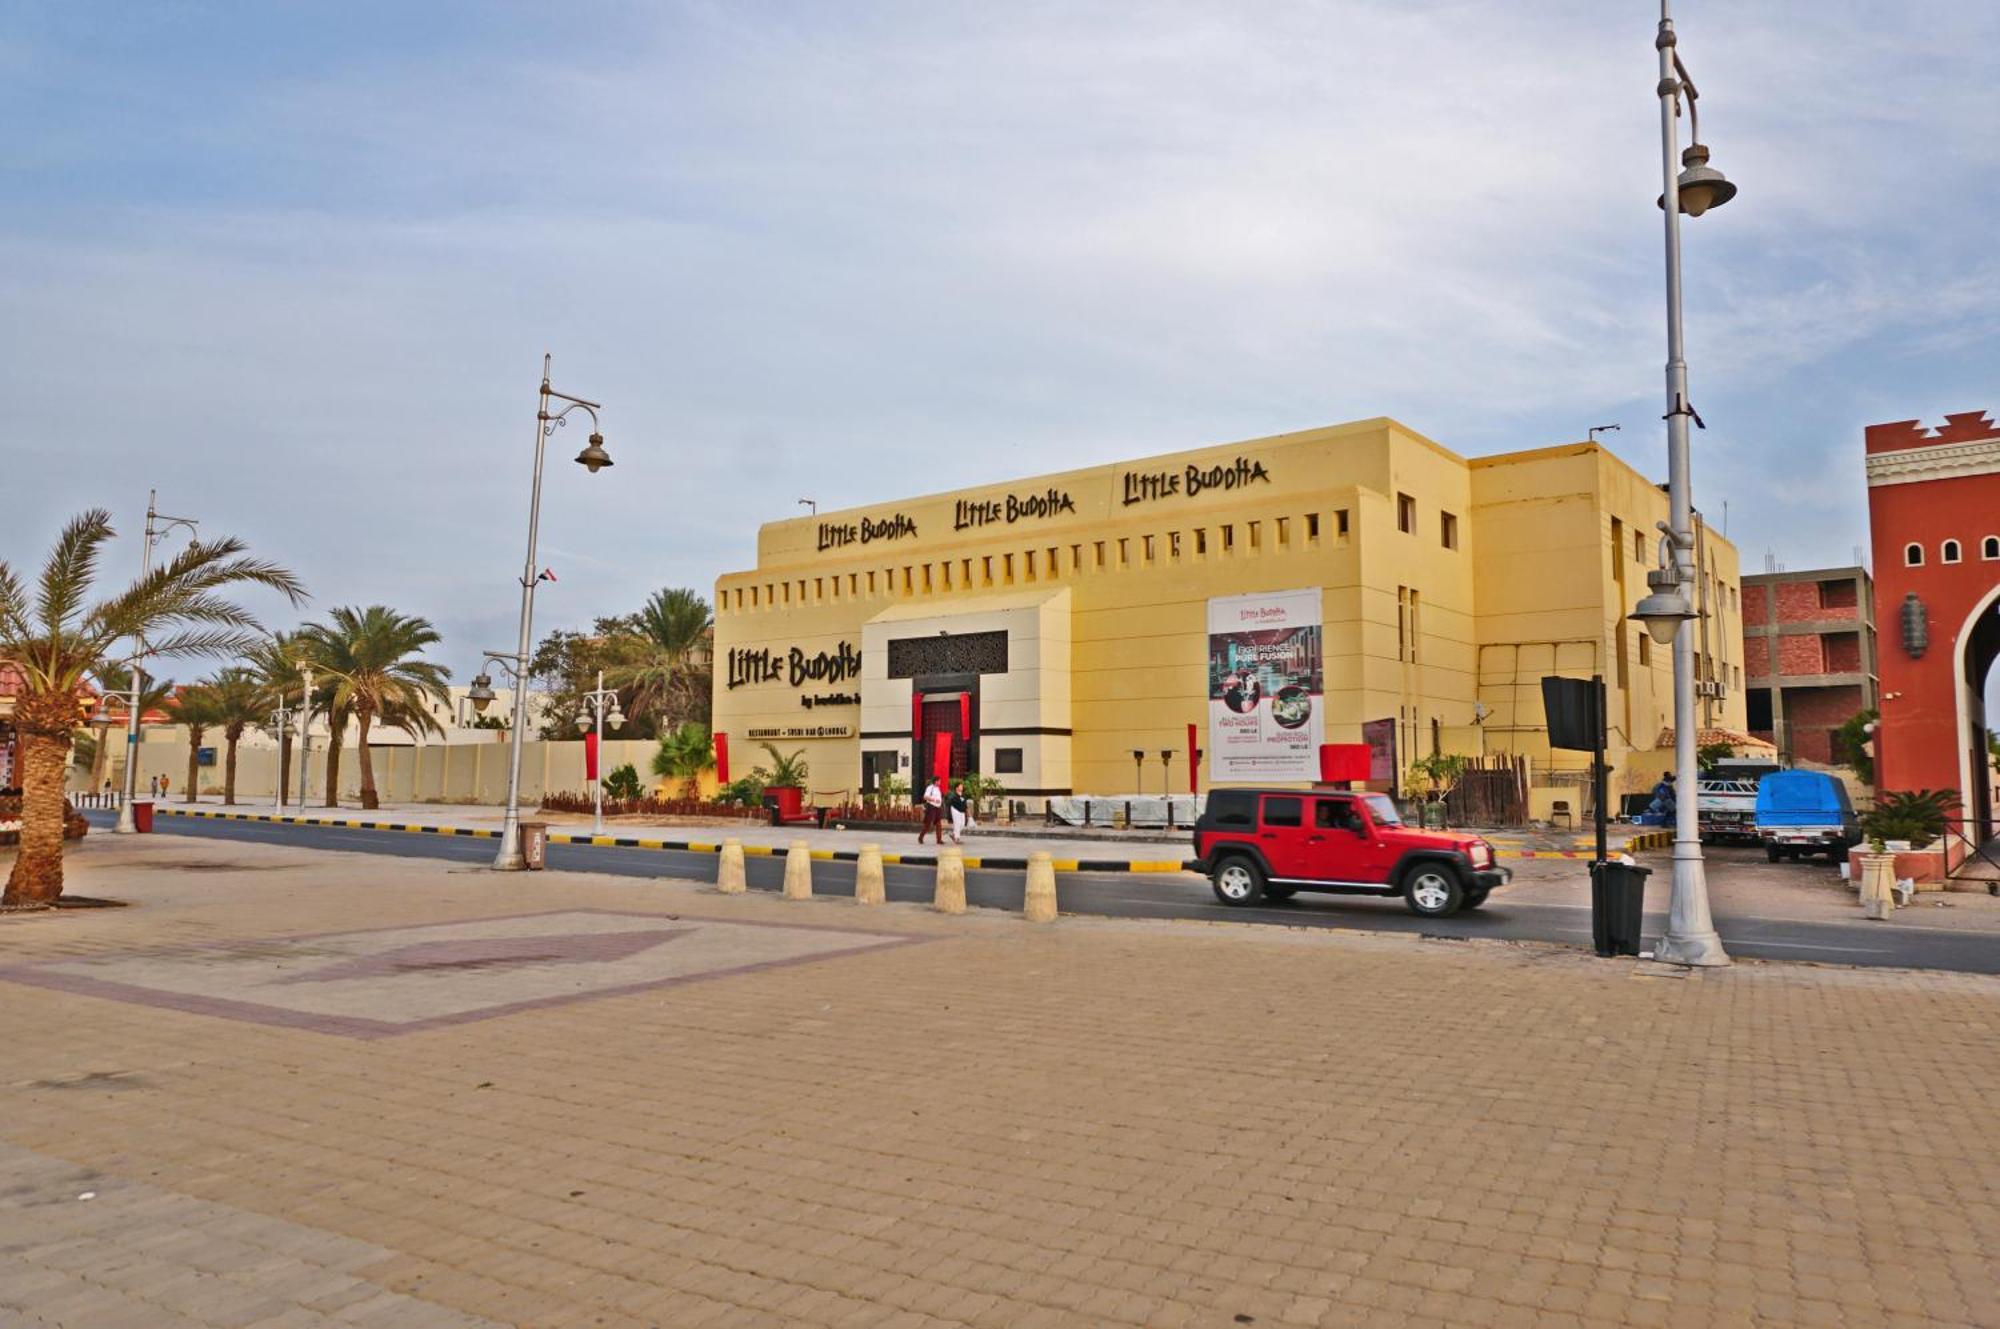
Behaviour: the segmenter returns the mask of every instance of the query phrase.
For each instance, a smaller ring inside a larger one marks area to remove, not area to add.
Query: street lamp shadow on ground
[[[1658,201],[1664,215],[1668,348],[1666,371],[1670,520],[1662,526],[1659,567],[1647,574],[1649,592],[1631,614],[1658,643],[1673,643],[1676,784],[1682,792],[1677,801],[1668,928],[1653,952],[1658,961],[1691,966],[1717,966],[1731,963],[1710,916],[1698,818],[1697,732],[1695,727],[1693,609],[1688,589],[1696,583],[1688,421],[1700,422],[1689,401],[1683,339],[1680,216],[1698,217],[1730,201],[1738,189],[1709,163],[1710,151],[1700,142],[1696,89],[1678,53],[1669,0],[1662,0],[1656,47],[1659,56],[1663,191]],[[1684,153],[1676,153],[1683,94],[1690,121],[1691,143]]]
[[[536,566],[540,506],[546,442],[574,411],[583,410],[591,420],[591,432],[585,446],[573,460],[593,475],[614,463],[605,449],[597,415],[602,404],[555,391],[549,382],[553,357],[546,355],[539,390],[526,552],[522,573],[517,645],[515,652],[487,652],[480,672],[467,696],[482,714],[493,699],[490,676],[482,669],[486,663],[497,664],[512,676],[514,684],[507,798],[499,850],[492,866],[497,870],[522,870],[526,865],[520,849],[519,796],[534,595],[542,575]],[[550,411],[553,402],[564,403],[559,410]]]

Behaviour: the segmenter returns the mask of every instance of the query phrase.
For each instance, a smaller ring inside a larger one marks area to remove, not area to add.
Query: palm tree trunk
[[[70,724],[74,717],[74,699],[61,693],[25,695],[17,705],[16,724],[20,739],[23,809],[18,854],[0,902],[3,906],[53,904],[63,891],[64,780],[71,745]]]
[[[277,776],[278,790],[278,802],[281,809],[289,804],[289,761],[292,749],[292,742],[289,730],[280,734],[279,741],[279,755]]]
[[[325,796],[324,807],[336,809],[339,805],[339,779],[344,722],[337,726],[329,724],[328,743],[326,762]]]
[[[183,801],[188,804],[197,803],[198,751],[206,730],[199,728],[191,728],[187,770],[187,777]]]
[[[358,751],[361,803],[364,810],[375,810],[379,808],[379,801],[374,781],[372,759],[368,744],[372,713],[368,708],[357,708],[358,734]]]
[[[232,736],[226,738],[225,775],[224,786],[224,805],[233,806],[235,802],[238,745],[239,738]]]

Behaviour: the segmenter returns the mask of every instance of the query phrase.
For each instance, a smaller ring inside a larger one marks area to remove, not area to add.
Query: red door
[[[950,776],[954,778],[964,775],[970,768],[970,736],[964,732],[962,722],[965,710],[956,692],[942,697],[926,694],[921,707],[922,731],[917,737],[917,769],[926,777],[933,773],[936,735],[950,736]]]
[[[1274,878],[1298,878],[1310,875],[1308,835],[1304,820],[1306,799],[1297,795],[1266,794],[1261,796],[1258,835],[1258,844]]]

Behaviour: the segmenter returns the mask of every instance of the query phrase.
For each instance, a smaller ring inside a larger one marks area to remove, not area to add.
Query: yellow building
[[[1646,757],[1671,721],[1671,660],[1624,616],[1641,594],[1668,505],[1660,489],[1593,443],[1467,460],[1392,420],[1378,419],[772,523],[759,529],[757,567],[717,581],[714,728],[728,735],[737,772],[766,759],[761,743],[806,752],[816,799],[861,793],[890,773],[921,783],[943,744],[952,768],[997,776],[1017,799],[1187,790],[1189,725],[1204,752],[1197,783],[1308,783],[1317,773],[1317,744],[1373,742],[1378,777],[1397,777],[1430,752],[1527,755],[1546,799],[1587,756],[1547,749],[1538,682],[1545,673],[1607,677],[1614,759],[1634,782],[1665,764]],[[1703,534],[1708,723],[1743,728],[1737,551],[1712,531]]]

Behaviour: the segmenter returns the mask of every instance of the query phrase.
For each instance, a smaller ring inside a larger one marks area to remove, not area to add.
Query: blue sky
[[[1566,441],[1614,421],[1613,448],[1659,475],[1662,317],[1654,19],[1645,3],[598,4],[8,3],[0,11],[0,384],[6,388],[4,557],[32,560],[64,512],[101,501],[134,526],[146,492],[297,567],[324,604],[386,601],[439,622],[455,667],[511,640],[538,357],[555,352],[557,387],[603,401],[614,471],[553,467],[545,510],[541,627],[572,625],[753,562],[754,529],[809,495],[829,507],[1380,414],[1395,415],[1466,455]],[[2000,205],[2000,8],[1988,3],[1695,3],[1676,12],[1717,164],[1743,187],[1735,203],[1687,228],[1687,300],[1699,501],[1743,547],[1746,568],[1846,563],[1865,538],[1862,425],[2000,405],[2000,266],[1990,237]]]

